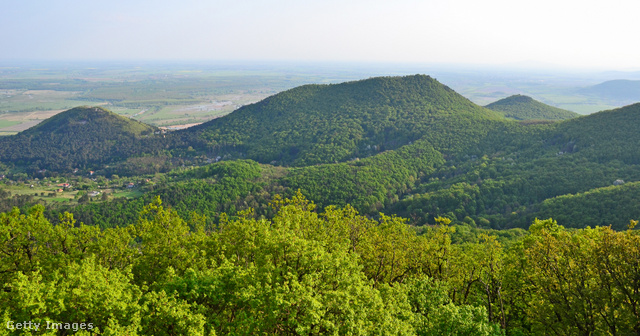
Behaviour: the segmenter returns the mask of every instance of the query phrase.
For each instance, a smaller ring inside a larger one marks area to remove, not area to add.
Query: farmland
[[[0,68],[0,135],[16,134],[59,112],[83,105],[102,106],[116,113],[156,126],[171,127],[177,125],[201,123],[227,114],[241,106],[258,101],[283,90],[319,79],[313,75],[305,76],[300,75],[282,76],[282,72],[275,72],[258,68],[232,71],[208,67],[191,69],[194,65],[185,67],[156,65],[146,66],[119,66],[104,64],[100,67],[67,66],[59,64],[49,64],[45,69],[21,66]]]

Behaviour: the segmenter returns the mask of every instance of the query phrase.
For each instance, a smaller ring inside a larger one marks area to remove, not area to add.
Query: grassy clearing
[[[141,196],[145,194],[141,191],[136,189],[133,190],[121,191],[116,192],[111,195],[114,197],[123,197],[131,199],[132,198],[136,198]]]
[[[99,191],[99,195],[90,198],[90,202],[102,202],[102,194],[108,194],[110,200],[115,197],[124,197],[130,199],[139,197],[144,195],[143,191],[137,188],[129,189],[99,188],[97,184],[92,186],[85,190],[67,189],[61,192],[56,191],[61,188],[57,183],[50,182],[40,184],[36,181],[29,181],[31,182],[6,185],[1,185],[0,188],[7,190],[13,195],[31,195],[37,200],[41,200],[47,202],[64,202],[72,205],[78,203],[79,193],[89,193],[93,191]]]

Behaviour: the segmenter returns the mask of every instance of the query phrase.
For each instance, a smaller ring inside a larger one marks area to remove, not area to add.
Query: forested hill
[[[34,136],[40,134],[51,134],[72,135],[73,132],[87,133],[91,132],[98,136],[105,135],[125,135],[141,136],[150,134],[158,130],[155,127],[129,118],[124,117],[99,107],[79,107],[60,113],[29,129],[24,131],[22,135]]]
[[[370,156],[384,150],[394,149],[436,132],[451,131],[467,127],[478,127],[502,119],[498,113],[478,106],[429,76],[417,75],[402,77],[384,77],[331,85],[307,85],[280,93],[255,104],[243,107],[229,115],[183,131],[181,135],[206,141],[209,149],[236,157],[250,158],[260,162],[302,166],[311,164],[340,162],[359,157]],[[450,136],[444,133],[441,140]]]
[[[15,135],[0,138],[0,161],[6,164],[22,167],[32,172],[42,170],[53,170],[59,172],[70,172],[73,168],[86,169],[95,169],[105,164],[124,160],[143,151],[151,152],[152,146],[148,146],[160,137],[154,133],[159,130],[152,126],[130,119],[123,117],[99,107],[79,107],[58,114],[27,130]],[[153,137],[154,141],[147,141]]]
[[[562,120],[574,118],[580,116],[577,113],[548,105],[535,100],[530,97],[522,95],[512,95],[512,96],[505,98],[485,106],[487,108],[502,113],[505,117],[520,120]]]

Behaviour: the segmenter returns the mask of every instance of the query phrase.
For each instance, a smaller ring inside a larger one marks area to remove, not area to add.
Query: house
[[[68,183],[61,183],[56,185],[59,187],[67,188],[70,187],[70,184]]]
[[[91,197],[95,197],[99,195],[101,193],[97,191],[93,191],[89,193],[88,196]]]
[[[129,188],[134,188],[135,186],[136,185],[132,182],[131,182],[127,185],[127,188],[131,189]]]
[[[60,188],[55,191],[59,193],[60,193],[64,191],[64,190]]]

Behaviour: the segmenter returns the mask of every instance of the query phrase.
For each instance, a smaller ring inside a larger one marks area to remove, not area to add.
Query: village
[[[78,170],[74,170],[75,176],[60,176],[37,178],[27,178],[26,174],[15,174],[14,176],[0,175],[0,189],[4,190],[2,199],[14,196],[32,196],[34,200],[41,200],[45,202],[66,202],[70,204],[92,202],[102,202],[121,197],[134,198],[143,194],[150,186],[155,185],[154,177],[121,177],[114,175],[109,178],[102,176],[95,176],[93,170],[83,174],[78,174]]]

